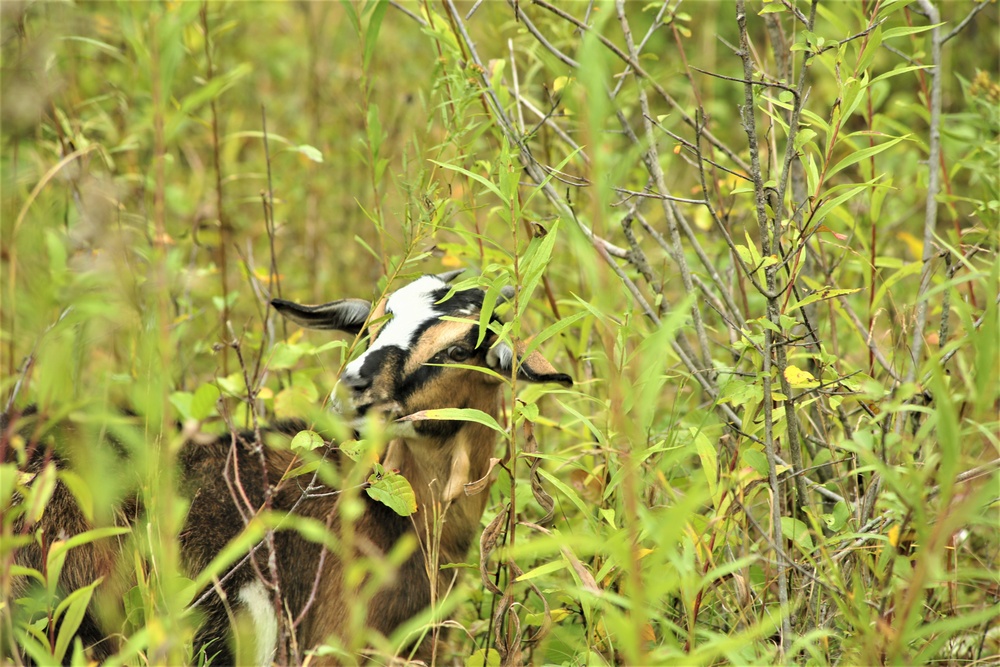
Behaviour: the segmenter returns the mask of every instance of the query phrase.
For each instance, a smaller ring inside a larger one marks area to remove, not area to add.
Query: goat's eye
[[[468,347],[458,345],[447,348],[447,354],[450,359],[458,362],[466,360],[470,357],[472,352]]]

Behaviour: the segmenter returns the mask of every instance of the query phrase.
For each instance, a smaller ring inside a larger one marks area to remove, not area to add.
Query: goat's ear
[[[296,323],[307,328],[325,330],[338,330],[357,335],[361,330],[371,311],[371,303],[361,299],[345,299],[319,305],[303,305],[281,299],[272,299],[271,304],[279,313]]]
[[[573,386],[573,379],[568,375],[557,371],[546,358],[536,351],[526,356],[522,356],[524,345],[519,345],[518,358],[519,358],[518,375],[518,380],[536,383],[543,383],[550,382],[557,383],[565,387]],[[514,355],[512,349],[508,344],[500,342],[490,349],[487,355],[487,364],[500,374],[509,377]]]

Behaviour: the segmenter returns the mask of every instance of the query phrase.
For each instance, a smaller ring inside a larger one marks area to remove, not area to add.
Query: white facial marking
[[[513,353],[509,345],[505,343],[499,342],[488,352],[487,361],[492,368],[499,370],[510,370],[513,359]]]
[[[359,375],[364,362],[368,355],[377,350],[392,346],[402,349],[408,349],[417,331],[429,320],[435,320],[438,316],[434,309],[435,300],[434,292],[448,285],[436,276],[427,275],[418,279],[390,295],[386,303],[386,312],[391,314],[391,318],[384,324],[378,337],[367,351],[346,366],[342,377],[348,379]]]
[[[262,582],[255,580],[241,588],[238,595],[239,600],[245,605],[252,620],[256,636],[256,653],[255,664],[265,666],[270,665],[275,654],[277,643],[278,622],[273,605]]]

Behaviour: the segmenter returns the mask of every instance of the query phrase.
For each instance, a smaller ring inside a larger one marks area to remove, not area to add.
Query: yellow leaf
[[[556,609],[551,609],[551,618],[554,623],[558,623],[568,617],[573,613],[566,609],[562,608]]]
[[[920,259],[923,255],[923,242],[908,232],[897,232],[897,238],[905,243],[915,259]]]
[[[784,375],[787,381],[795,388],[806,388],[817,387],[821,384],[810,373],[795,366],[790,365],[784,370]]]

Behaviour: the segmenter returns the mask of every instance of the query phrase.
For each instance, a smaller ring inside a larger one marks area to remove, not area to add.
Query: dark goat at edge
[[[399,471],[410,483],[416,495],[418,514],[406,518],[362,493],[363,513],[352,526],[355,557],[387,554],[404,535],[414,534],[421,544],[400,567],[393,584],[377,591],[369,604],[365,625],[387,636],[430,604],[432,587],[426,555],[434,538],[439,546],[437,565],[463,562],[476,535],[488,493],[467,494],[465,485],[487,476],[497,439],[494,430],[472,421],[396,420],[425,410],[453,407],[477,409],[499,419],[503,384],[496,376],[510,377],[516,355],[519,381],[573,384],[570,376],[558,372],[539,353],[517,354],[489,330],[479,345],[479,318],[485,292],[475,289],[451,292],[447,284],[458,272],[419,278],[375,304],[359,299],[346,299],[312,307],[276,299],[271,302],[281,314],[304,327],[360,334],[368,327],[369,349],[346,366],[339,380],[349,395],[345,411],[359,426],[374,416],[385,426],[387,443],[382,459],[383,468]],[[263,508],[267,489],[252,435],[249,439],[224,437],[207,443],[187,442],[180,455],[180,479],[191,506],[181,537],[181,553],[186,569],[195,576],[244,528],[246,507]],[[343,591],[342,560],[292,529],[274,534],[283,613],[294,620],[302,616],[293,640],[300,651],[313,649],[332,637],[345,638],[354,591]],[[204,617],[195,638],[195,658],[202,652],[215,664],[233,664],[236,658],[229,640],[233,615],[250,617],[256,638],[256,662],[269,664],[275,655],[278,620],[272,594],[255,572],[254,564],[244,560],[224,578],[221,598],[215,590],[203,595],[197,608]],[[297,462],[290,449],[265,446],[264,455],[274,510],[317,520],[339,535],[338,493],[304,493],[299,484],[273,485]],[[119,544],[113,537],[71,550],[59,584],[66,592],[103,576],[111,599],[127,590],[115,573]],[[68,490],[59,482],[50,505],[34,531],[50,541],[54,535],[72,536],[89,528]],[[94,659],[112,656],[117,644],[95,614],[89,613],[78,633]],[[46,556],[35,541],[16,555],[17,563],[38,569]],[[458,570],[438,570],[434,591],[446,591]],[[131,502],[119,509],[121,525],[133,524],[140,510]],[[256,550],[256,568],[267,574],[266,548]],[[413,648],[418,659],[431,657],[430,641]],[[237,478],[244,498],[235,503],[232,486]],[[276,429],[293,435],[301,426],[284,424]],[[330,445],[327,458],[337,459],[338,449]],[[435,511],[445,518],[433,529]],[[313,665],[332,659],[314,656]],[[493,373],[449,364],[488,369]]]

